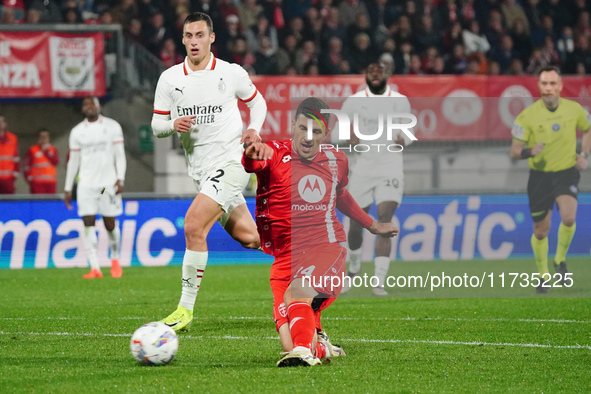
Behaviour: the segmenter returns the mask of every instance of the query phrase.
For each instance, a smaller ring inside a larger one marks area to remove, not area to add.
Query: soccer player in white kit
[[[187,329],[192,321],[194,306],[208,258],[207,235],[217,220],[233,238],[246,248],[256,249],[261,246],[255,223],[246,205],[242,192],[249,179],[241,164],[243,145],[261,141],[259,132],[265,119],[267,107],[264,99],[252,83],[246,71],[241,67],[216,58],[211,52],[211,45],[215,40],[211,18],[205,13],[197,12],[187,16],[184,23],[182,40],[187,52],[185,61],[170,68],[161,74],[156,90],[152,126],[155,136],[166,137],[177,132],[182,142],[188,164],[188,173],[194,181],[198,193],[186,214],[184,224],[186,247],[182,268],[182,295],[176,311],[161,321],[178,331]],[[238,99],[244,101],[250,110],[250,123],[244,134],[242,120],[237,104]]]
[[[101,213],[109,239],[111,266],[111,277],[118,278],[122,276],[122,270],[119,263],[120,230],[115,218],[122,214],[122,193],[126,169],[126,161],[122,128],[116,121],[100,114],[100,104],[97,98],[93,96],[87,96],[82,103],[82,112],[87,118],[71,130],[69,141],[69,159],[67,165],[64,200],[67,208],[71,210],[72,190],[77,173],[79,176],[77,189],[78,215],[82,217],[84,224],[84,244],[91,271],[83,276],[85,279],[102,278],[97,251],[97,236],[95,227],[96,215]]]
[[[352,144],[363,143],[372,146],[372,151],[356,153],[349,184],[349,191],[358,204],[367,212],[375,201],[377,207],[379,223],[389,223],[402,200],[404,179],[402,152],[389,151],[386,146],[394,144],[406,146],[413,142],[401,129],[395,141],[387,141],[386,125],[380,139],[368,141],[357,141],[352,133]],[[378,121],[381,113],[385,123],[387,115],[396,113],[410,114],[411,108],[407,97],[391,89],[387,84],[390,75],[385,63],[377,62],[369,65],[366,70],[366,88],[350,97],[344,102],[341,110],[347,114],[352,123],[356,113],[359,118],[359,130],[366,135],[370,135],[378,130]],[[391,239],[378,237],[375,246],[375,275],[378,279],[378,286],[372,289],[374,295],[384,296],[388,294],[383,287],[390,263]],[[349,276],[353,277],[361,271],[362,237],[362,226],[351,220],[348,236],[348,244]],[[343,287],[342,294],[350,290],[350,287]],[[383,144],[379,151],[373,144]],[[400,124],[408,121],[401,120]]]

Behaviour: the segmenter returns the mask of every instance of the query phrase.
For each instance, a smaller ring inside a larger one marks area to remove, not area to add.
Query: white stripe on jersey
[[[330,243],[338,242],[337,241],[334,228],[333,217],[332,218],[333,207],[335,206],[336,198],[336,190],[338,182],[338,170],[337,159],[333,152],[326,150],[324,150],[325,155],[329,158],[328,165],[332,175],[332,182],[331,186],[329,203],[326,211],[325,220],[327,228],[328,238]]]

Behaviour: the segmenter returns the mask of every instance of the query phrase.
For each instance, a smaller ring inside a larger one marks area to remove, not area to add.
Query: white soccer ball
[[[170,362],[174,357],[178,349],[178,338],[174,330],[165,324],[160,322],[150,322],[137,329],[132,336],[130,346],[132,356],[141,364],[150,365],[164,365]]]

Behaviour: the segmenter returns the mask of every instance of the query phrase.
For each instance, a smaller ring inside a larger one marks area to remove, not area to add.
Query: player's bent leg
[[[200,192],[192,202],[185,216],[184,226],[187,249],[195,251],[207,251],[207,244],[206,240],[209,232],[217,220],[223,215],[223,211],[218,203],[208,196]]]
[[[372,289],[372,293],[377,296],[387,296],[388,294],[384,287],[386,277],[389,270],[390,262],[391,244],[392,240],[389,238],[378,237],[376,241],[376,249],[375,247],[376,256],[374,260],[374,274],[378,279],[378,286]],[[378,222],[383,223],[387,223],[391,222],[395,211],[399,204],[395,201],[383,201],[378,203]]]
[[[285,299],[289,320],[289,327],[293,343],[293,349],[277,363],[277,367],[302,366],[310,366],[321,365],[320,359],[314,355],[312,349],[314,338],[316,333],[314,312],[311,306],[313,299],[318,293],[301,278],[296,278],[287,289],[285,295]]]
[[[89,279],[102,278],[103,276],[100,267],[98,255],[98,240],[95,227],[96,217],[95,215],[86,215],[82,217],[84,225],[84,234],[83,238],[85,249],[90,266],[91,271],[83,276],[84,279]]]
[[[255,222],[246,204],[242,204],[233,209],[225,226],[225,229],[232,238],[239,242],[244,247],[250,249],[258,249],[260,246],[260,241]]]

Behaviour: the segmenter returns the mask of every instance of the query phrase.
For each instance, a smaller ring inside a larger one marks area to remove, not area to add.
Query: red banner
[[[510,128],[516,115],[539,97],[536,78],[528,76],[521,77],[501,76],[393,76],[390,81],[390,86],[409,98],[413,114],[417,117],[416,135],[419,141],[456,141],[507,140],[511,138]],[[267,118],[262,131],[264,139],[286,139],[290,137],[291,112],[291,99],[314,96],[328,98],[347,97],[365,87],[364,76],[314,77],[302,77],[274,76],[276,77],[252,77],[253,81],[266,100],[268,108]],[[591,107],[591,77],[573,77],[567,76],[562,78],[564,85],[562,96],[576,100],[586,107]],[[248,117],[248,112],[243,105],[242,112],[246,123]]]
[[[78,34],[43,32],[0,32],[0,97],[36,98],[41,97],[83,97],[90,94],[101,96],[106,94],[104,70],[104,42],[101,33],[90,33]]]

